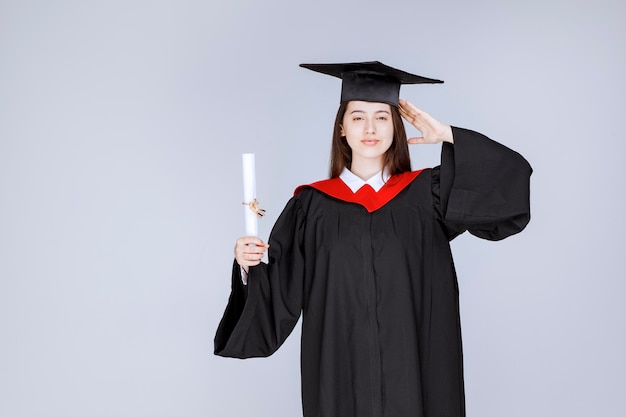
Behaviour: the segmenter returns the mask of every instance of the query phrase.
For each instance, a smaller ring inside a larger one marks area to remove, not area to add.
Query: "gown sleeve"
[[[270,235],[267,264],[263,263],[249,268],[247,285],[243,285],[239,265],[234,261],[232,273],[232,291],[223,317],[218,327],[214,341],[214,353],[220,356],[242,358],[269,356],[279,348],[292,331],[299,318],[302,307],[302,294],[304,270],[304,260],[302,245],[305,217],[299,201],[294,197],[289,202],[279,217]]]
[[[467,230],[473,235],[490,240],[500,240],[523,230],[530,220],[529,186],[532,169],[528,162],[518,153],[474,131],[453,127],[454,144],[443,143],[441,166],[433,170],[433,193],[435,197],[435,207],[439,218],[450,240]]]

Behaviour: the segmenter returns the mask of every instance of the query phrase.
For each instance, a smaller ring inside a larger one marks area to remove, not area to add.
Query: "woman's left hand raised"
[[[421,132],[422,136],[408,139],[408,144],[436,144],[444,141],[453,143],[453,136],[451,126],[443,123],[436,119],[426,112],[418,108],[408,101],[400,99],[399,102],[399,108],[401,116],[408,122]]]

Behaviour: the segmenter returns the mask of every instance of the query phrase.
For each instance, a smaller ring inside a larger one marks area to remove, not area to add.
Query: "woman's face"
[[[350,101],[347,106],[341,127],[341,134],[346,137],[348,144],[352,151],[352,157],[353,163],[357,158],[372,159],[379,159],[382,163],[385,154],[393,142],[394,132],[390,105],[385,103],[380,103],[360,101]]]

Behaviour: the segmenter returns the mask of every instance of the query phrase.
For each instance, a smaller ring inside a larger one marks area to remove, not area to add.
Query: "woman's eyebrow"
[[[364,110],[354,109],[356,110],[352,110],[349,114],[357,113],[357,112],[361,113],[365,113],[365,111]],[[390,114],[390,112],[386,110],[380,109],[382,110],[376,110],[375,113],[381,113],[381,112],[385,113]]]

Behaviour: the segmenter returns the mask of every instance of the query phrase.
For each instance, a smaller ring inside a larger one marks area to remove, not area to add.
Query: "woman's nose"
[[[365,130],[366,128],[366,133],[375,133],[375,124],[373,120],[367,120]]]

